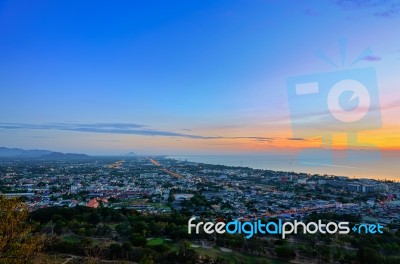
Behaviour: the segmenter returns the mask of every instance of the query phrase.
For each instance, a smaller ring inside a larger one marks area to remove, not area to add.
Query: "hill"
[[[0,158],[29,158],[52,159],[82,159],[91,157],[85,154],[67,153],[56,152],[48,150],[36,150],[38,149],[31,150],[27,150],[16,148],[12,148],[0,147]]]

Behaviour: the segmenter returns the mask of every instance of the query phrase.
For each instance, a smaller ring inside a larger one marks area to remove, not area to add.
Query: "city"
[[[325,215],[329,220],[342,217],[354,222],[370,224],[379,223],[385,226],[385,234],[399,232],[400,206],[400,183],[382,180],[362,179],[351,179],[345,176],[319,175],[279,171],[259,170],[243,167],[234,167],[197,163],[169,158],[165,156],[139,156],[117,157],[89,157],[78,159],[3,158],[0,162],[0,189],[2,194],[9,198],[21,196],[32,213],[54,208],[87,208],[98,210],[130,211],[145,216],[152,216],[180,214],[186,217],[212,221],[224,221],[231,219],[240,221],[281,219],[286,221],[301,220],[305,221]],[[118,230],[119,221],[103,222],[98,218],[93,227],[81,230],[69,227],[68,222],[58,222],[50,217],[40,231],[46,233],[50,222],[55,221],[58,239],[79,242],[82,236],[96,241],[106,239],[108,244],[122,244],[125,236],[132,236]],[[316,257],[329,261],[334,259],[333,255],[309,257],[305,250],[295,248],[302,240],[301,235],[292,235],[289,240],[292,257],[278,251],[253,253],[254,255],[265,256],[274,259],[291,259],[301,263]],[[203,250],[222,245],[214,236],[182,234],[181,228],[179,237],[164,234],[161,239],[176,241],[183,238],[188,239],[196,250],[196,245],[201,245]],[[243,249],[239,250],[227,242],[222,249],[250,253]],[[148,240],[161,231],[147,231],[141,237]],[[279,237],[273,236],[254,238],[263,241],[276,241]],[[356,253],[358,249],[347,240],[345,248]],[[131,232],[143,232],[145,228]],[[255,239],[251,239],[242,243],[249,243]]]

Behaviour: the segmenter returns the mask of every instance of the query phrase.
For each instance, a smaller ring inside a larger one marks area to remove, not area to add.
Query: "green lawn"
[[[151,239],[147,241],[147,245],[152,246],[160,245],[164,243],[164,239],[160,238],[154,238],[152,239]]]

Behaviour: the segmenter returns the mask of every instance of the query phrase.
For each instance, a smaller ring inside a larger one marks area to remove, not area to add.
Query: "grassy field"
[[[153,238],[147,241],[147,245],[152,246],[160,245],[164,243],[165,242],[164,239],[160,238]]]

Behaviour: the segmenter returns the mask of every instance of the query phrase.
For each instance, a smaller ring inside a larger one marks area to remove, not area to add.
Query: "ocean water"
[[[201,163],[248,167],[256,169],[265,169],[279,171],[289,171],[316,174],[324,174],[340,176],[347,176],[351,178],[363,178],[384,179],[400,181],[400,151],[377,151],[355,150],[350,152],[342,150],[328,151],[330,150],[303,150],[301,151],[277,151],[253,154],[217,155],[197,155],[175,156],[169,157],[175,159]]]

